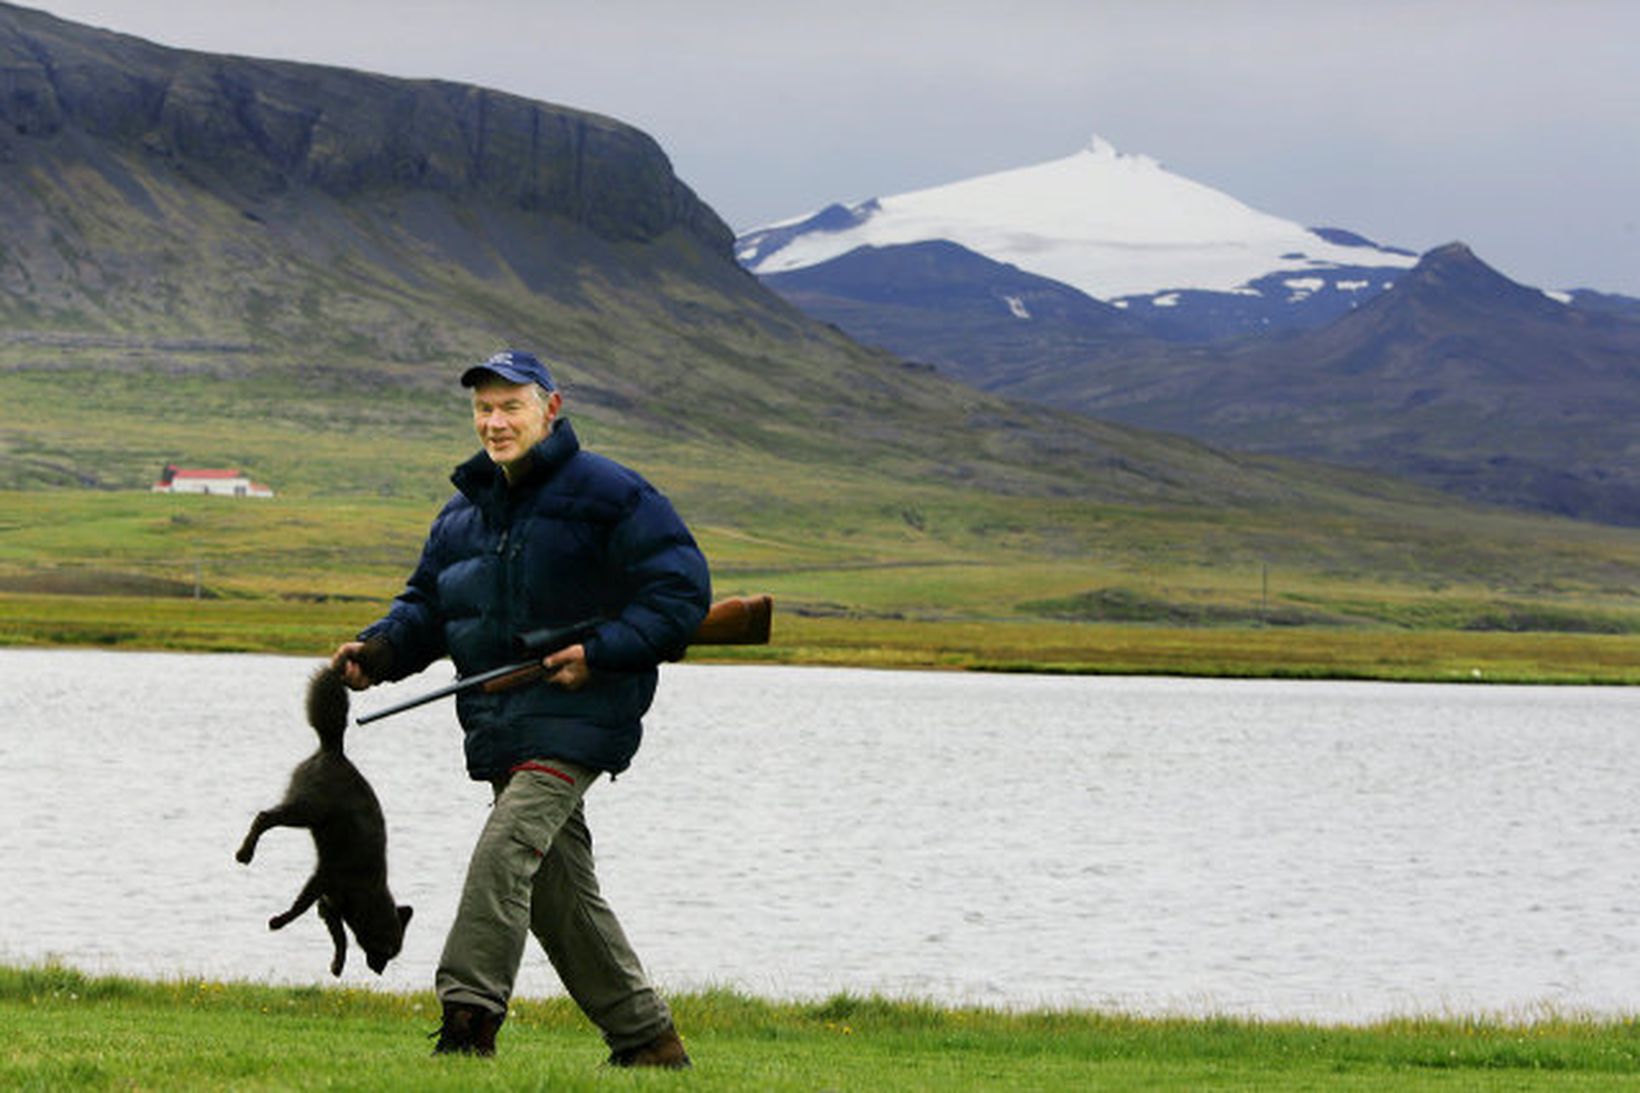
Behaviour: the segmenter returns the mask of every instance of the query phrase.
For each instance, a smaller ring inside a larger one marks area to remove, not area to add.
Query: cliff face
[[[483,200],[569,219],[608,239],[643,241],[680,227],[719,255],[730,256],[733,233],[676,177],[660,147],[644,133],[605,117],[460,84],[396,79],[334,68],[221,56],[166,48],[134,38],[70,24],[40,13],[0,3],[0,163],[36,158],[54,143],[78,137],[107,145],[110,152],[140,150],[145,156],[188,163],[190,169],[261,198],[307,186],[341,199],[390,191],[422,190]]]
[[[723,292],[727,309],[769,307],[732,259],[732,232],[673,172],[657,142],[630,126],[602,116],[461,84],[397,79],[337,68],[181,51],[0,3],[0,349],[42,336],[59,344],[206,344],[271,355],[419,362],[525,339],[598,362],[610,376],[632,369],[636,357],[610,332],[665,324],[673,293],[698,293],[704,280]]]

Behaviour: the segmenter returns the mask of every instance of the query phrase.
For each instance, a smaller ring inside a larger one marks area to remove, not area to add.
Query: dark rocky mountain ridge
[[[1622,524],[1640,522],[1640,322],[1566,305],[1500,275],[1460,243],[1432,250],[1388,292],[1327,327],[1280,337],[1204,347],[1112,345],[1072,368],[1041,368],[993,388],[1144,426],[1181,431],[1215,444],[1365,467],[1422,481],[1472,498]]]
[[[680,226],[717,251],[727,253],[733,234],[674,174],[659,145],[640,131],[596,114],[534,102],[492,90],[440,81],[413,81],[300,63],[220,56],[159,46],[134,37],[70,24],[23,8],[0,4],[0,161],[15,163],[41,138],[59,136],[138,146],[149,156],[185,163],[189,171],[213,174],[251,197],[265,197],[308,185],[338,198],[399,187],[492,197],[572,219],[611,239],[648,239]]]
[[[1115,341],[1143,340],[1151,336],[1147,328],[1115,306],[1099,302],[1071,287],[995,261],[946,240],[896,246],[865,247],[811,267],[765,276],[762,282],[809,315],[834,324],[867,345],[881,346],[907,359],[928,364],[977,387],[1005,388],[1018,365],[1054,362],[1069,366]]]

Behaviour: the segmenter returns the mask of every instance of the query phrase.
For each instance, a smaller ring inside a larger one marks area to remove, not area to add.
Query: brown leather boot
[[[608,1064],[617,1067],[653,1067],[675,1069],[687,1069],[692,1067],[692,1063],[675,1028],[669,1025],[663,1032],[643,1045],[614,1052],[609,1057]]]
[[[497,1033],[505,1018],[505,1013],[496,1013],[477,1005],[445,1002],[443,1006],[442,1024],[436,1034],[439,1038],[432,1054],[466,1054],[488,1057],[495,1055]]]

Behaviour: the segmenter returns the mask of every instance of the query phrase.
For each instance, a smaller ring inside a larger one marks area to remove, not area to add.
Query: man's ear
[[[555,390],[550,393],[546,401],[546,415],[549,422],[555,420],[558,415],[563,401],[561,392]]]

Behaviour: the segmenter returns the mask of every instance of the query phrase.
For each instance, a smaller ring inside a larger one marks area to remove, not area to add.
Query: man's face
[[[561,394],[553,391],[544,398],[538,396],[538,388],[532,384],[512,385],[498,378],[475,386],[472,399],[475,430],[485,450],[494,462],[504,467],[510,467],[547,436],[561,403]]]

